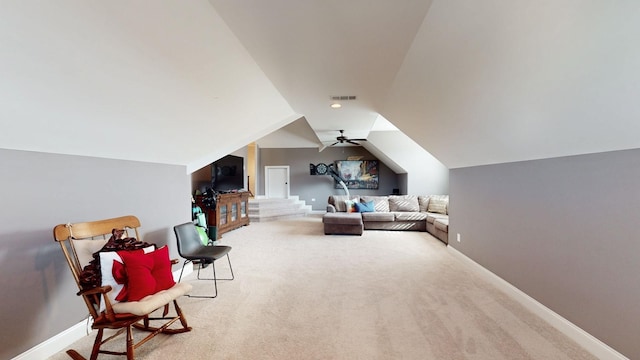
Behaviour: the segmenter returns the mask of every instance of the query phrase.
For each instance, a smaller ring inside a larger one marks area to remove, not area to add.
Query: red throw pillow
[[[122,262],[118,261],[117,262],[114,258],[112,266],[112,272],[113,278],[117,284],[121,284],[122,286],[121,290],[118,293],[114,299],[119,302],[126,301],[127,297],[127,282],[128,282],[126,270]]]
[[[156,292],[158,291],[170,289],[172,287],[176,284],[173,277],[171,259],[170,261],[168,246],[164,246],[159,249],[151,253],[155,260],[155,266],[153,272],[153,274],[156,280]]]
[[[171,269],[171,263],[167,246],[163,246],[155,251],[146,254],[137,252],[125,251],[119,251],[118,253],[123,260],[126,270],[128,279],[127,296],[127,301],[138,301],[147,296],[154,294],[159,291],[168,289],[175,285]]]
[[[107,295],[112,305],[113,304],[127,300],[127,283],[128,283],[126,271],[122,259],[117,251],[99,251],[100,263],[101,282],[102,286],[110,285],[112,289]],[[144,253],[155,251],[155,246],[148,246],[142,249],[130,250],[120,250],[122,251]],[[105,301],[103,300],[100,304],[100,311],[105,311]]]

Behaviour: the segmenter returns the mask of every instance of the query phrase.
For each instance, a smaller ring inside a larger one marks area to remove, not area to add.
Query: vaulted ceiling
[[[298,139],[321,147],[334,141],[341,128],[349,137],[368,138],[379,114],[450,168],[634,148],[640,147],[640,103],[636,99],[640,85],[640,6],[634,2],[604,2],[597,0],[514,1],[414,0],[383,1],[287,0],[114,1],[93,3],[65,0],[54,3],[29,0],[0,4],[0,79],[0,148],[42,151],[186,165],[191,171],[302,118],[314,134],[297,135]],[[357,100],[343,101],[341,109],[331,109],[331,96],[355,95]],[[377,142],[384,142],[384,136],[374,136]]]
[[[243,1],[209,0],[297,113],[303,114],[322,142],[333,142],[337,129],[346,129],[353,137],[366,137],[378,112],[450,168],[640,147],[639,129],[640,102],[634,99],[640,88],[640,24],[640,6],[631,2],[605,4],[599,1],[466,1],[454,0],[373,2],[365,0],[343,1]],[[339,111],[329,109],[329,95],[358,95],[357,102],[345,102]]]
[[[278,0],[271,1],[251,0],[243,1],[209,0],[217,11],[294,110],[303,115],[322,143],[333,143],[342,128],[350,138],[365,138],[372,127],[397,73],[429,9],[430,1],[380,1],[373,3],[369,0],[337,1],[300,1]],[[339,109],[330,108],[332,96],[356,96],[356,100],[336,101],[343,106]]]

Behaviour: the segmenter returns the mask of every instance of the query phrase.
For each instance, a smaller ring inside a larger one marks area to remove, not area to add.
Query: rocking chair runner
[[[106,244],[114,229],[125,229],[128,238],[130,230],[135,233],[135,238],[139,239],[138,229],[141,223],[135,216],[126,216],[117,218],[81,223],[56,225],[53,231],[54,238],[60,245],[77,285],[80,291],[76,294],[82,296],[90,315],[94,320],[92,328],[98,329],[90,359],[95,360],[99,353],[114,355],[126,355],[128,360],[134,360],[134,350],[158,334],[173,334],[187,332],[191,330],[176,300],[177,298],[186,294],[191,290],[191,285],[184,283],[177,283],[169,289],[160,291],[137,301],[113,303],[106,295],[112,288],[108,285],[85,290],[81,284],[81,275],[84,268],[91,259],[91,254],[99,250]],[[126,352],[117,352],[100,349],[103,344],[115,338],[126,331]],[[133,339],[133,328],[150,332],[146,337],[135,343]],[[68,350],[67,354],[72,358],[77,360],[86,359],[74,350]],[[114,329],[118,330],[115,334],[103,340],[104,329]],[[165,307],[161,317],[152,317],[151,314],[161,307]],[[175,315],[169,315],[169,306],[172,302],[175,311]],[[157,327],[151,326],[151,321],[163,321],[161,325]],[[168,328],[178,320],[182,326],[178,328]],[[101,301],[104,302],[102,311],[100,305]],[[176,264],[177,260],[173,260],[171,264]]]

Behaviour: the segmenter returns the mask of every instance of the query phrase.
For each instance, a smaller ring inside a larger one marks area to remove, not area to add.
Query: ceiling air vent
[[[356,96],[354,95],[345,95],[343,96],[330,96],[330,99],[334,101],[339,101],[352,100],[356,100]]]

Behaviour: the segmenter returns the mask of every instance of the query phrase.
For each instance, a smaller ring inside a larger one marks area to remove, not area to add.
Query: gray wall
[[[346,160],[348,156],[363,156],[363,160],[377,160],[367,150],[361,147],[330,147],[320,152],[314,148],[268,148],[260,149],[259,173],[260,179],[264,179],[264,166],[290,165],[290,195],[297,195],[315,210],[326,210],[328,195],[345,194],[342,189],[335,189],[332,177],[328,176],[311,176],[309,172],[309,164],[316,164],[322,162],[328,165],[337,160]],[[357,195],[391,194],[394,188],[399,188],[397,175],[380,161],[379,174],[379,190],[364,190],[350,189],[350,194]],[[264,180],[258,184],[259,195],[265,195]]]
[[[640,359],[640,343],[637,338],[640,333],[640,280],[640,244],[638,232],[640,209],[640,149],[615,152],[486,166],[455,169],[450,172],[450,244],[477,262],[586,331],[630,358]],[[461,243],[455,241],[457,232],[461,234]]]
[[[399,189],[401,194],[407,194],[408,192],[408,174],[404,173],[402,174],[398,174],[398,181]]]
[[[190,220],[190,181],[184,166],[176,166],[75,156],[70,156],[0,149],[0,197],[1,201],[0,214],[1,223],[0,230],[0,305],[0,321],[3,325],[0,335],[0,359],[9,359],[21,353],[78,323],[88,315],[84,304],[75,294],[77,289],[58,245],[52,238],[52,228],[61,223],[94,220],[132,214],[140,218],[142,225],[142,236],[145,241],[169,245],[172,257],[177,257],[172,226]]]

